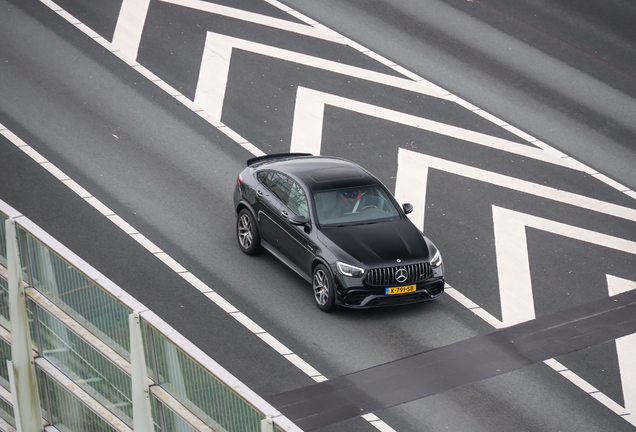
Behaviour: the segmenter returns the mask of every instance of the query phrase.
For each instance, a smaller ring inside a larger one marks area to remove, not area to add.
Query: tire
[[[317,307],[325,312],[329,312],[335,310],[335,285],[333,277],[328,268],[324,264],[319,264],[314,270],[312,280],[312,287]]]
[[[239,213],[237,220],[236,228],[237,240],[242,252],[248,255],[255,255],[260,249],[260,235],[252,213],[247,209],[242,209]]]

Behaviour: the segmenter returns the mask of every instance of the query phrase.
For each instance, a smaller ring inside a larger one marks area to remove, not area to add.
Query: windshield
[[[372,185],[317,192],[313,194],[318,220],[321,226],[331,226],[373,223],[399,218],[399,212],[384,190],[380,185]]]

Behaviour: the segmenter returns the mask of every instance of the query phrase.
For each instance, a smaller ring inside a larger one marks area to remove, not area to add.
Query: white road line
[[[318,382],[326,381],[328,379],[306,362],[302,360],[299,356],[293,353],[287,353],[289,354],[284,354],[288,361],[289,361],[298,367],[302,371],[307,375],[313,379]]]
[[[535,319],[534,303],[532,285],[530,277],[529,260],[525,225],[513,216],[517,212],[509,212],[493,205],[493,223],[495,239],[495,247],[501,305],[502,319],[503,325],[507,326]]]
[[[177,5],[213,14],[227,17],[264,26],[299,34],[340,44],[339,35],[335,32],[323,26],[318,26],[314,24],[300,24],[286,20],[272,17],[209,2],[200,0],[160,0],[163,2]]]
[[[496,254],[503,325],[507,327],[536,318],[530,274],[530,265],[526,235],[526,229],[531,228],[631,254],[636,255],[636,242],[577,227],[493,205],[492,207]]]
[[[533,147],[466,129],[370,104],[324,92],[299,86],[297,92],[292,131],[291,145],[290,152],[308,152],[316,155],[321,154],[321,149],[324,107],[327,105],[378,118],[480,145],[573,169],[581,169],[582,165],[571,159],[563,159],[560,154]]]
[[[162,261],[172,270],[176,273],[180,274],[189,273],[187,269],[185,268],[175,260],[164,252],[160,252],[154,255]]]
[[[431,168],[514,190],[559,202],[636,222],[636,209],[626,207],[542,185],[450,161],[405,149],[399,147],[398,154],[398,170],[395,195],[399,202],[410,202],[415,206],[410,218],[423,230],[425,207],[425,194],[413,194],[413,191],[423,191],[422,187],[426,186],[428,173]]]
[[[499,329],[504,327],[501,321],[497,319],[481,307],[457,290],[446,283],[445,286],[445,292],[456,301],[482,319],[496,329]]]
[[[194,275],[188,271],[186,272],[180,273],[180,276],[186,280],[186,281],[192,285],[198,290],[204,294],[213,293],[213,292],[207,285]]]
[[[636,333],[616,339],[616,346],[619,363],[625,409],[636,418]],[[632,290],[636,290],[636,282],[610,275],[606,275],[607,279],[609,296],[612,296]]]
[[[395,432],[395,430],[375,415],[371,413],[361,416],[361,417],[368,421],[368,422],[381,432]]]
[[[299,86],[297,89],[292,127],[290,152],[304,152],[316,155],[321,155],[322,134],[324,123],[325,99],[320,97],[323,93],[318,94],[314,91],[305,87]]]
[[[234,8],[198,0],[160,0],[164,2],[205,12],[266,26],[336,43],[343,43],[338,39],[338,34],[326,28],[296,23]],[[132,59],[136,59],[138,52],[149,6],[151,0],[123,0],[113,37],[112,43],[119,48]]]
[[[214,34],[208,32],[206,38],[200,69],[198,82],[194,102],[207,111],[211,116],[219,121],[221,120],[223,106],[229,71],[232,52],[232,44],[223,39],[214,37]]]
[[[614,180],[601,173],[595,173],[597,174],[593,174],[593,177],[605,183],[613,188],[625,193],[629,191],[629,188]]]
[[[150,2],[150,0],[123,0],[114,32],[112,43],[123,51],[129,57],[136,60]]]
[[[232,51],[237,49],[322,70],[327,71],[430,96],[441,98],[448,94],[445,90],[428,82],[418,82],[329,60],[259,43],[211,32],[208,32],[205,43],[203,60],[200,68],[199,79],[194,100],[196,104],[202,107],[215,118],[220,120],[224,101],[227,78]]]
[[[127,234],[130,235],[137,233],[137,231],[129,224],[117,215],[112,215],[107,217],[110,220]],[[91,195],[81,187],[81,190],[85,193],[79,193],[72,184],[68,184],[71,182],[62,182],[65,184],[75,192],[82,198],[87,198]],[[76,185],[73,181],[72,183]]]

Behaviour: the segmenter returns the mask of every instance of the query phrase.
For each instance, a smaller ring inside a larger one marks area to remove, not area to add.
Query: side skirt
[[[281,254],[267,242],[261,239],[261,246],[273,255],[290,268],[304,279],[311,284],[312,280],[311,276],[310,276],[305,273],[297,266]]]

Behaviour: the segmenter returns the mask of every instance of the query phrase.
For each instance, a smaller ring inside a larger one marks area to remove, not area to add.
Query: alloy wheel
[[[246,250],[250,248],[252,241],[253,234],[252,225],[250,217],[246,214],[242,214],[239,219],[238,230],[238,235],[240,244],[242,248]]]
[[[323,270],[318,269],[314,275],[313,282],[314,295],[317,302],[320,306],[324,306],[327,302],[329,297],[329,284],[327,276]]]

